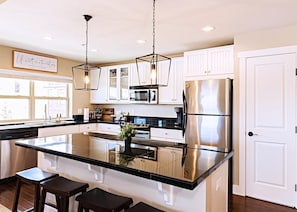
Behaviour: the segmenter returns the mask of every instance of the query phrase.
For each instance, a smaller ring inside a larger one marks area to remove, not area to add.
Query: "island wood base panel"
[[[68,178],[89,183],[90,188],[98,187],[113,193],[133,198],[134,204],[142,201],[162,210],[175,212],[179,211],[196,212],[222,211],[223,212],[227,212],[228,205],[227,192],[228,161],[222,165],[213,173],[203,181],[193,190],[186,189],[135,176],[117,171],[92,165],[85,163],[45,153],[39,152],[38,155],[38,166],[45,170],[58,173]],[[70,208],[73,212],[77,211],[77,202],[72,199],[70,202]],[[212,201],[208,198],[216,198],[214,197],[223,198],[219,203],[216,200]],[[48,195],[48,201],[54,202],[54,196]],[[48,212],[55,211],[49,209],[45,210]],[[212,188],[215,190],[208,190]],[[216,209],[220,207],[219,211]]]

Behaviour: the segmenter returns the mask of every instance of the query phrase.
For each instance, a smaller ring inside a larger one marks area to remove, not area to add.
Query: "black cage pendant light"
[[[171,60],[170,58],[162,55],[158,54],[155,53],[155,0],[153,0],[153,43],[152,47],[153,49],[153,53],[151,54],[136,58],[136,63],[139,82],[141,85],[140,81],[147,81],[141,78],[147,78],[149,74],[150,78],[150,82],[149,85],[154,86],[167,86],[168,84],[170,72]]]
[[[89,15],[83,15],[86,21],[86,41],[85,45],[86,49],[86,57],[85,64],[82,64],[72,67],[72,71],[74,86],[75,90],[83,90],[85,91],[96,90],[98,89],[101,70],[99,67],[91,65],[88,62],[88,21],[93,17]]]

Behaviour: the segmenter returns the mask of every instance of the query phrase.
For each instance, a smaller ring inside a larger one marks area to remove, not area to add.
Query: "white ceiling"
[[[99,63],[105,63],[128,60],[141,56],[152,53],[152,0],[28,0],[0,0],[0,44],[4,45],[81,61],[85,61],[85,47],[81,44],[85,43],[85,33],[86,27],[83,15],[88,14],[94,16],[89,22],[89,49],[88,54],[90,62]],[[190,50],[233,43],[234,35],[242,33],[297,24],[297,0],[156,0],[156,53],[167,55],[179,53]],[[200,31],[206,25],[213,25],[217,29],[207,33]],[[148,41],[141,45],[135,42],[140,39]],[[43,36],[51,36],[53,40],[44,40]],[[91,49],[97,49],[97,52],[91,52]]]

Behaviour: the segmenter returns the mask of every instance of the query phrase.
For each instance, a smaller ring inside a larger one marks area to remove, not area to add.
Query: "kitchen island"
[[[91,187],[99,187],[114,193],[132,197],[135,203],[142,201],[166,211],[182,211],[193,212],[202,211],[227,211],[228,205],[228,160],[232,157],[233,153],[223,153],[205,150],[193,149],[187,148],[185,144],[171,143],[149,140],[133,139],[130,153],[125,152],[124,142],[111,135],[88,133],[80,133],[78,134],[71,134],[22,140],[17,141],[16,145],[37,150],[39,151],[38,160],[38,166],[49,171],[56,172],[67,177],[89,183]],[[76,202],[72,201],[71,209],[75,212]]]

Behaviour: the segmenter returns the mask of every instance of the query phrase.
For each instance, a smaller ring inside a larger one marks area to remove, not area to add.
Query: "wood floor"
[[[252,198],[244,197],[233,195],[230,206],[230,212],[297,212],[295,209],[282,206],[258,200]],[[15,183],[13,180],[12,182],[2,183],[0,185],[0,204],[1,204],[10,209],[12,208],[15,190]],[[32,203],[33,195],[33,186],[25,185],[22,189],[19,204],[19,210],[23,211],[33,206],[33,201]]]

